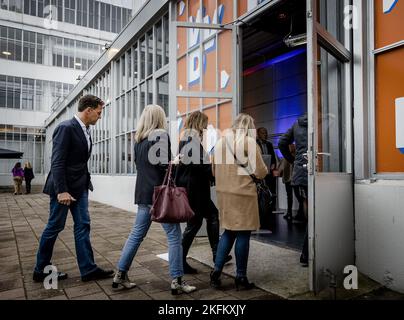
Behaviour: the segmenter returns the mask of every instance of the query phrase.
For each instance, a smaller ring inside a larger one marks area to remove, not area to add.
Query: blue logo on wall
[[[383,10],[384,14],[388,14],[394,9],[398,2],[398,0],[383,0]]]

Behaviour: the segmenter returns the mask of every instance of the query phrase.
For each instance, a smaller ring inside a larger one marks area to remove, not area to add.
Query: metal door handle
[[[319,155],[331,157],[331,153],[327,153],[321,152],[316,154]]]

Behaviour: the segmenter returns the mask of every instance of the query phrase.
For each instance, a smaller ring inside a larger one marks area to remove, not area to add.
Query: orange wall
[[[404,172],[404,155],[396,148],[395,101],[396,98],[404,97],[404,48],[401,47],[376,55],[375,62],[375,88],[376,102],[375,106],[376,124],[376,171],[379,173],[387,173]],[[404,39],[404,0],[399,0],[394,9],[388,14],[383,13],[383,0],[375,0],[375,45],[376,49],[386,46]]]

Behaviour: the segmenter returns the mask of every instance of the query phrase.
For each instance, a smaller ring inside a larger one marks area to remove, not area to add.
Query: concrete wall
[[[355,186],[355,202],[356,212],[355,216],[356,232],[356,263],[360,271],[376,281],[385,285],[396,291],[404,292],[404,209],[404,181],[388,181],[384,180],[371,183],[368,181],[359,181]]]
[[[1,124],[10,125],[22,126],[33,127],[38,127],[42,128],[44,125],[44,121],[49,117],[50,113],[48,112],[33,111],[16,109],[2,108],[0,109],[1,119]]]
[[[119,175],[115,176],[97,175],[92,175],[91,177],[94,188],[94,191],[89,193],[90,200],[96,201],[116,207],[125,210],[132,212],[135,212],[137,208],[134,204],[134,195],[136,179],[136,176],[127,176]]]

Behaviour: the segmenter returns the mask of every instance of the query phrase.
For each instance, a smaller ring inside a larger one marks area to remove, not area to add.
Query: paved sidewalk
[[[153,223],[147,237],[142,244],[136,256],[129,275],[138,284],[136,288],[129,290],[122,289],[114,291],[111,287],[112,279],[88,282],[81,282],[75,255],[72,217],[69,215],[65,229],[60,234],[55,246],[53,258],[53,264],[57,266],[58,270],[68,273],[69,279],[60,282],[57,290],[45,290],[42,283],[33,283],[32,278],[32,272],[34,267],[38,242],[48,218],[49,197],[40,193],[36,194],[14,196],[8,193],[0,193],[0,300],[7,299],[48,299],[111,300],[127,299],[140,300],[172,300],[187,300],[191,299],[202,300],[242,300],[257,299],[271,300],[280,298],[263,290],[255,289],[248,291],[236,291],[233,278],[223,275],[223,290],[216,290],[209,287],[209,274],[212,268],[193,260],[192,264],[200,271],[197,275],[183,277],[199,289],[194,293],[172,296],[169,289],[171,280],[168,274],[168,262],[156,256],[167,252],[166,238],[163,230],[159,224]],[[91,236],[96,262],[101,267],[114,269],[120,255],[122,247],[131,228],[134,218],[134,213],[129,212],[92,201],[89,209],[92,221],[92,227]]]

